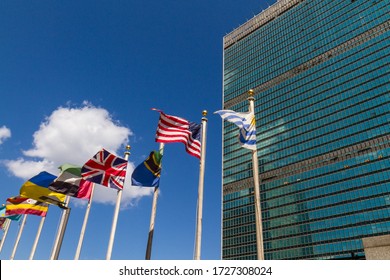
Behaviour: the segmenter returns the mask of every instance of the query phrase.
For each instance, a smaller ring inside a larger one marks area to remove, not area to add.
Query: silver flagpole
[[[151,215],[149,232],[147,246],[145,258],[145,260],[150,260],[151,258],[152,244],[154,231],[154,227],[156,214],[157,201],[158,199],[159,187],[155,187],[154,192],[153,200],[152,205],[152,210]],[[164,149],[164,143],[160,143],[159,150],[160,154],[163,155]]]
[[[89,215],[93,196],[95,185],[93,182],[89,201],[88,202],[87,208],[86,210],[84,219],[80,235],[78,244],[75,255],[74,260],[78,260],[81,252],[81,248],[83,243],[84,236]]]
[[[28,215],[23,215],[22,222],[21,220],[21,225],[19,229],[18,233],[14,246],[10,259],[10,260],[14,260],[15,254],[16,254],[16,250],[18,246],[23,230],[26,222],[27,216]]]
[[[33,259],[36,249],[40,236],[45,220],[46,216],[42,217],[41,216],[41,220],[38,228],[36,237],[30,254],[29,260],[33,260]]]
[[[9,228],[11,223],[11,220],[7,218],[5,221],[4,232],[2,239],[0,241],[0,253],[1,253],[6,237],[8,233]]]
[[[201,113],[203,114],[202,123],[202,132],[201,151],[200,166],[199,177],[198,194],[197,213],[196,232],[195,243],[195,247],[194,260],[200,260],[201,250],[201,244],[202,226],[203,204],[203,200],[204,178],[205,155],[206,147],[206,136],[207,120],[206,116],[208,112],[205,110]]]
[[[59,255],[63,240],[63,239],[67,225],[71,209],[68,206],[70,200],[70,196],[66,196],[64,207],[61,217],[61,219],[57,234],[52,251],[51,255],[50,260],[58,260]]]
[[[120,208],[120,204],[123,190],[118,190],[117,197],[116,205],[115,209],[114,214],[111,231],[108,248],[106,256],[106,260],[110,260],[111,258],[112,251],[114,240],[117,222]],[[128,160],[130,154],[129,149],[130,151],[130,145],[127,145],[126,148],[125,156],[125,160]]]
[[[254,180],[254,193],[255,211],[256,223],[255,221],[256,229],[256,236],[257,252],[257,256],[258,260],[264,260],[263,236],[262,223],[262,217],[260,201],[260,185],[259,172],[258,161],[257,148],[252,151],[253,178]],[[254,103],[254,91],[250,89],[248,93],[250,98],[248,98],[249,104],[249,109],[255,116]]]

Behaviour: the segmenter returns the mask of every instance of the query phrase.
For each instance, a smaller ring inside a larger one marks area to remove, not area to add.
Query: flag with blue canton
[[[169,143],[180,142],[184,144],[187,152],[188,153],[200,159],[201,155],[201,143],[200,139],[201,125],[193,122],[190,122],[182,118],[166,114],[160,111],[160,117],[157,128],[155,141],[161,143]]]

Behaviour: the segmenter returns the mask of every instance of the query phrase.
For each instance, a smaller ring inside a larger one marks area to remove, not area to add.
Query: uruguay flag
[[[256,150],[256,128],[255,117],[253,112],[244,113],[240,113],[230,110],[220,110],[215,112],[215,113],[220,115],[222,119],[231,122],[235,124],[240,128],[240,132],[238,136],[241,146],[248,149],[252,150]]]

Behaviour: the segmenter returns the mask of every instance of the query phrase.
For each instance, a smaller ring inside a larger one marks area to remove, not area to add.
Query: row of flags
[[[4,229],[5,221],[20,220],[21,215],[34,215],[45,217],[48,211],[49,205],[54,205],[67,210],[66,196],[90,200],[93,188],[96,183],[120,192],[124,186],[128,161],[111,153],[103,148],[98,152],[82,166],[78,166],[66,163],[60,166],[60,174],[56,176],[47,172],[43,171],[26,181],[20,189],[18,196],[7,198],[5,206],[1,206],[0,219],[0,227]],[[201,160],[202,150],[201,135],[202,125],[188,121],[182,118],[166,114],[159,110],[155,110],[160,113],[156,134],[155,141],[162,144],[169,143],[183,143],[187,153]],[[135,168],[131,177],[132,185],[158,188],[159,184],[161,169],[162,151],[151,151],[145,160]],[[256,134],[255,120],[253,112],[245,113],[239,113],[229,110],[221,110],[216,112],[224,119],[235,124],[240,128],[239,141],[243,147],[254,150],[256,149]]]

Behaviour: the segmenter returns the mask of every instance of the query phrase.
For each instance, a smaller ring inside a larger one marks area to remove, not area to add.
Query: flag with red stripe
[[[102,149],[94,155],[95,156],[84,164],[81,170],[82,179],[103,185],[110,188],[119,189],[123,189],[126,174],[127,166],[127,160],[118,157],[104,149]]]
[[[196,123],[190,122],[182,118],[165,114],[160,111],[160,118],[158,124],[155,141],[161,143],[169,143],[180,142],[184,144],[186,150],[189,154],[194,156],[200,159],[201,153],[201,144],[200,139],[201,125]]]
[[[12,197],[7,199],[6,202],[6,215],[19,215],[24,214],[37,215],[45,218],[48,211],[48,204],[44,202],[41,202],[30,198],[19,196],[15,196],[17,197]]]

